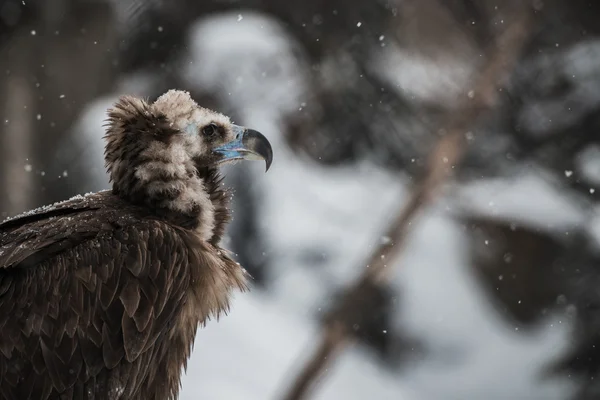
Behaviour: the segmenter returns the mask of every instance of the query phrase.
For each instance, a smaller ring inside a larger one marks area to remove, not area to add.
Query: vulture
[[[223,185],[218,167],[227,162],[246,159],[264,160],[268,169],[272,161],[272,147],[260,132],[233,124],[227,116],[199,106],[186,91],[170,90],[152,102],[132,96],[122,96],[109,111],[106,126],[105,162],[113,189],[76,197],[25,213],[0,224],[0,399],[178,399],[181,375],[186,366],[198,326],[228,310],[231,291],[246,288],[246,271],[219,245],[229,218],[228,201],[231,196]]]

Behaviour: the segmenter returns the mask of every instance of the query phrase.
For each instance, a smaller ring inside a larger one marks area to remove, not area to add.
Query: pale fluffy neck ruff
[[[148,160],[135,168],[135,176],[144,187],[149,199],[159,200],[159,204],[175,213],[196,218],[197,222],[196,230],[201,238],[205,241],[209,241],[212,237],[215,225],[215,208],[211,200],[205,184],[201,178],[197,176],[196,169],[193,162],[187,154],[182,143],[175,142],[168,144],[157,142],[152,143],[149,148],[142,152],[141,156]]]
[[[195,164],[190,154],[199,154],[202,149],[196,148],[203,145],[182,133],[179,125],[194,113],[198,107],[189,96],[181,95],[182,92],[168,92],[151,105],[138,98],[126,96],[122,98],[109,113],[105,155],[107,168],[113,185],[113,192],[126,200],[137,204],[141,203],[175,223],[187,228],[196,229],[201,239],[208,242],[213,235],[215,224],[215,207],[210,198],[210,194],[206,187],[211,186],[198,175]]]

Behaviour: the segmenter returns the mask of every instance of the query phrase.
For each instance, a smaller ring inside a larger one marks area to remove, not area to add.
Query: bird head
[[[176,90],[170,90],[158,98],[152,106],[153,111],[158,115],[164,115],[177,132],[176,140],[199,167],[208,167],[239,160],[265,160],[267,171],[272,163],[272,148],[268,140],[258,131],[234,124],[224,115],[197,105],[187,92]]]
[[[139,98],[131,96],[122,96],[108,114],[105,155],[106,164],[115,192],[133,196],[153,190],[158,184],[148,187],[149,183],[157,181],[184,182],[188,177],[208,174],[221,164],[239,160],[265,160],[267,171],[272,163],[273,152],[269,141],[257,131],[233,124],[227,116],[199,106],[186,91],[170,90],[161,96],[153,103],[149,103]]]
[[[105,154],[106,165],[115,194],[135,203],[144,203],[154,207],[171,209],[183,213],[195,214],[201,208],[207,216],[215,211],[214,199],[224,199],[219,183],[218,167],[223,163],[246,159],[265,160],[267,171],[272,162],[272,149],[268,140],[257,131],[233,124],[228,117],[200,106],[185,91],[169,90],[152,104],[134,96],[123,96],[108,113]]]

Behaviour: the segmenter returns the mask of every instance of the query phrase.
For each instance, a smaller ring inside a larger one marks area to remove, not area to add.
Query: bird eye
[[[206,136],[213,136],[218,131],[218,127],[216,124],[212,123],[210,124],[205,126],[202,130],[203,134]]]

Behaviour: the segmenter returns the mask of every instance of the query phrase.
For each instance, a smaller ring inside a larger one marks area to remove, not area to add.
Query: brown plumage
[[[24,214],[0,224],[0,399],[174,399],[178,397],[181,372],[185,368],[198,325],[226,310],[231,290],[245,288],[245,271],[218,246],[230,213],[226,207],[229,195],[222,185],[217,168],[220,163],[234,159],[263,157],[270,165],[272,153],[267,140],[257,132],[233,125],[226,116],[199,107],[184,91],[169,91],[152,104],[133,97],[123,97],[109,113],[105,162],[113,183],[113,190],[78,197]]]

